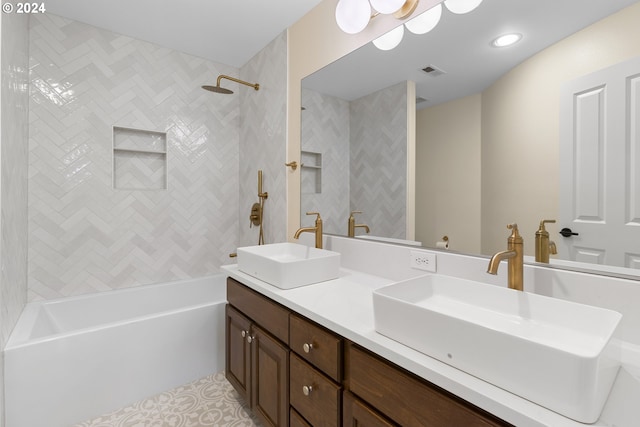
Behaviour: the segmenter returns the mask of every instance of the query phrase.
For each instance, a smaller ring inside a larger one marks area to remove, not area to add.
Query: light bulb
[[[374,45],[381,50],[390,50],[396,47],[401,41],[403,37],[404,33],[404,26],[400,25],[381,36],[373,40]]]
[[[424,34],[432,30],[439,23],[441,16],[442,12],[442,8],[441,4],[437,4],[437,5],[423,13],[410,20],[404,24],[411,33],[418,34]]]
[[[512,34],[507,34],[497,37],[492,43],[493,46],[498,47],[504,47],[512,45],[519,41],[522,37],[522,35],[517,33],[510,33]]]
[[[371,7],[368,0],[340,0],[336,7],[336,21],[340,29],[346,33],[351,34],[355,34],[365,29],[371,17]]]
[[[456,14],[464,14],[470,12],[479,6],[482,2],[482,0],[445,0],[444,3],[448,10]]]
[[[378,12],[382,14],[391,14],[399,10],[404,4],[406,0],[369,0],[373,8]]]

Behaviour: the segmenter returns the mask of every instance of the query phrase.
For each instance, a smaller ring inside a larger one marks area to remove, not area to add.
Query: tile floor
[[[205,426],[228,427],[260,427],[259,423],[248,411],[244,402],[233,388],[226,380],[223,372],[221,372],[140,401],[129,406],[87,421],[75,425],[74,427],[194,427]]]

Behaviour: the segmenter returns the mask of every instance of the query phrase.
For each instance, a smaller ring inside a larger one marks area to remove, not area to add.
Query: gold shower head
[[[238,79],[225,75],[218,75],[217,82],[216,86],[206,85],[202,86],[203,89],[217,93],[227,94],[231,94],[234,92],[228,89],[227,89],[220,86],[221,79],[226,79],[242,84],[252,87],[256,90],[259,90],[259,84],[257,83],[254,84]]]

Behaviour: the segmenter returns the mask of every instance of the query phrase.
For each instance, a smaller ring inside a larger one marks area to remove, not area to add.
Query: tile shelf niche
[[[166,132],[153,131],[140,129],[113,126],[113,188],[125,190],[166,190],[168,185]]]
[[[306,194],[317,193],[322,193],[322,153],[307,151],[301,151],[301,180],[302,192]]]

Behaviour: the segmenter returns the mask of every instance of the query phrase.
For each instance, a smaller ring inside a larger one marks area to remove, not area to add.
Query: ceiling
[[[444,8],[440,24],[427,35],[415,35],[406,31],[402,43],[391,51],[381,52],[370,43],[304,80],[304,86],[328,94],[351,100],[406,80],[416,81],[417,96],[428,100],[419,104],[420,108],[482,91],[510,69],[535,53],[602,18],[639,0],[485,0],[477,9],[467,15],[454,15]],[[52,13],[234,67],[240,67],[280,34],[323,0],[56,0],[47,3],[47,12]],[[512,47],[497,49],[490,46],[490,41],[498,35],[512,31],[523,33],[523,39]],[[420,70],[430,64],[444,71],[443,75],[434,78]]]
[[[47,12],[65,17],[115,32],[211,60],[215,62],[236,67],[242,66],[283,31],[297,21],[322,0],[55,0],[46,3]]]
[[[435,29],[425,35],[415,35],[407,31],[399,46],[389,51],[380,51],[370,43],[308,77],[303,80],[304,87],[347,100],[353,100],[378,90],[406,80],[416,81],[416,95],[428,101],[418,103],[418,109],[482,91],[515,66],[534,54],[575,32],[639,0],[484,0],[476,10],[464,15],[455,15],[443,8],[441,21]],[[523,39],[516,45],[500,49],[491,47],[490,43],[496,36],[515,31],[523,34]],[[433,77],[420,70],[430,64],[444,71],[443,75]]]

